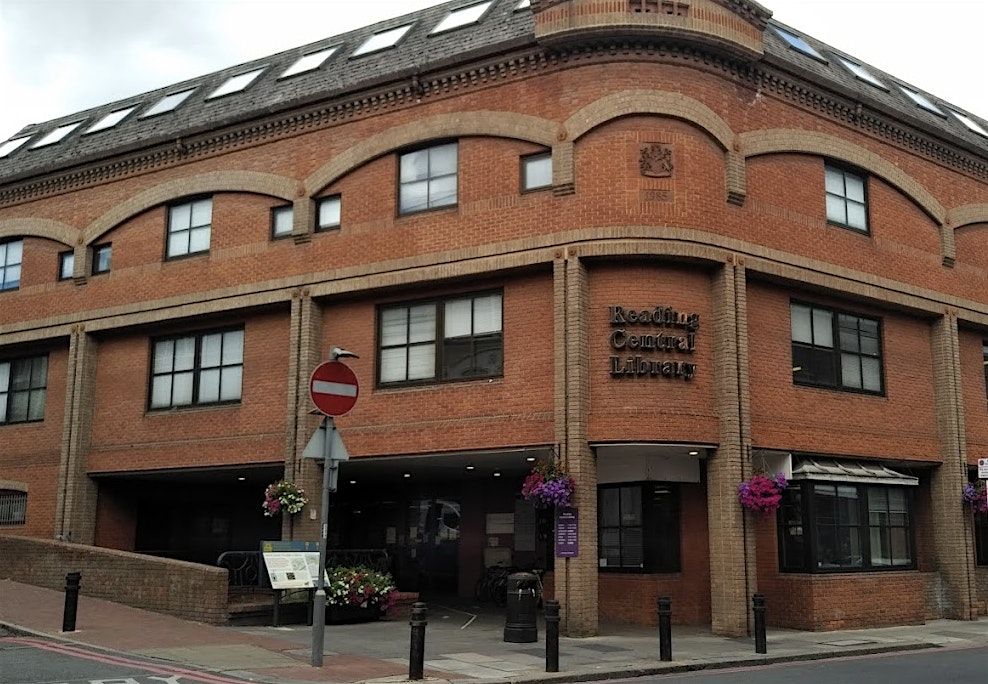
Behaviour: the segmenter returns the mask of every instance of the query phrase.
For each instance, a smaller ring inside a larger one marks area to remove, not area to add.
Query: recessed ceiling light
[[[407,472],[403,474],[404,479],[405,478],[409,478],[411,477],[411,473],[407,473]]]
[[[472,471],[475,469],[475,466],[471,465],[467,465],[465,470]]]
[[[526,458],[526,461],[530,463],[536,461],[536,457],[530,456]]]
[[[237,477],[238,481],[245,481],[246,479],[246,477],[242,476]]]
[[[493,475],[495,477],[501,477],[501,472],[494,472]]]
[[[695,451],[690,451],[689,454],[691,456],[695,456],[699,455],[699,452],[694,450]]]
[[[350,480],[349,483],[351,485],[355,485],[357,483],[356,480]]]

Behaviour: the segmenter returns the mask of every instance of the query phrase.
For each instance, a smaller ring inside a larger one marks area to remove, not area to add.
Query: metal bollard
[[[63,632],[73,632],[76,628],[76,624],[79,590],[80,592],[81,572],[70,572],[66,576],[65,596],[62,629]]]
[[[546,645],[546,672],[559,672],[559,639],[560,605],[557,600],[546,600],[544,606],[545,615]]]
[[[671,629],[671,599],[667,597],[658,598],[659,647],[661,661],[668,662],[672,660]]]
[[[760,594],[755,594],[752,598],[754,622],[755,650],[757,654],[767,654],[767,649],[766,627],[765,610],[765,597]]]
[[[425,635],[427,620],[427,605],[422,602],[415,602],[412,607],[410,623],[411,629],[411,634],[409,664],[409,680],[415,681],[423,679],[424,663]]]

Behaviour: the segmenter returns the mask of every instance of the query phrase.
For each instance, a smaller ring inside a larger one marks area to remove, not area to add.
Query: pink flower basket
[[[756,475],[739,485],[738,492],[739,501],[745,509],[762,515],[769,516],[775,513],[781,505],[782,495],[788,483],[787,479],[784,474],[778,473],[771,477],[764,475]]]

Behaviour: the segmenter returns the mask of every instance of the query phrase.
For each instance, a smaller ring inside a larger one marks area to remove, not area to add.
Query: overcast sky
[[[30,122],[41,122],[317,40],[384,19],[438,4],[438,0],[0,0],[0,142]],[[988,118],[988,0],[761,0],[780,20],[984,118]]]

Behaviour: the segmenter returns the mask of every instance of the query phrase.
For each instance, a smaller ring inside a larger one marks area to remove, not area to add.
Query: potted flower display
[[[271,484],[266,488],[262,505],[265,516],[272,517],[282,512],[293,514],[299,513],[308,502],[304,490],[293,483],[283,480]]]
[[[755,475],[747,481],[740,484],[738,491],[739,502],[747,510],[767,516],[773,514],[780,507],[783,493],[788,483],[786,476],[780,472],[771,477],[763,474]]]
[[[539,508],[566,507],[571,505],[574,489],[574,480],[567,474],[554,462],[536,465],[523,484],[521,495],[529,502]]]
[[[329,583],[326,589],[327,597],[327,620],[335,623],[377,620],[395,603],[397,592],[391,575],[361,566],[351,567],[337,566],[328,569]]]
[[[988,495],[986,495],[985,486],[982,484],[976,484],[970,483],[963,486],[962,495],[963,502],[971,508],[974,513],[988,513]]]

